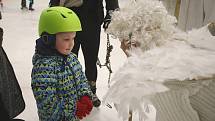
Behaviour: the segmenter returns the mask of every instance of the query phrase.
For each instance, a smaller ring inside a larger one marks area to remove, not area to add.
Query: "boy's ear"
[[[43,40],[45,44],[49,45],[50,43],[49,35],[42,35],[42,40]]]
[[[55,43],[55,39],[56,39],[55,35],[50,35],[52,34],[43,33],[45,34],[41,34],[43,35],[41,36],[43,41],[44,41],[45,44],[49,45],[53,45]]]

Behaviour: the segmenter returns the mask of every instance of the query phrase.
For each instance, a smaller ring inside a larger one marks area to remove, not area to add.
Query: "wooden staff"
[[[132,121],[132,111],[130,109],[129,113],[130,117],[129,115],[129,120],[127,121]]]
[[[177,19],[177,21],[179,16],[180,10],[181,0],[177,0],[175,9],[175,13],[174,14]]]

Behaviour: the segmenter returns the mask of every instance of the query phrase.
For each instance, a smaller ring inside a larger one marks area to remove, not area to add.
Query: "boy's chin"
[[[68,55],[72,52],[70,50],[69,52],[64,52],[60,54],[66,55]]]
[[[64,55],[69,55],[71,53],[64,53]]]

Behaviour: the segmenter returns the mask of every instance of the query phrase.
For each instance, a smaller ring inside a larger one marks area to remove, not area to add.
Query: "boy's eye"
[[[67,38],[65,39],[63,40],[65,41],[69,41],[71,39]]]

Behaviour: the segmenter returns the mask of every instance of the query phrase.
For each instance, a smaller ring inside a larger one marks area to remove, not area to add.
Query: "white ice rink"
[[[37,27],[38,23],[39,16],[42,9],[47,8],[49,0],[35,0],[34,6],[35,10],[34,12],[28,11],[23,11],[19,8],[21,8],[21,0],[3,0],[4,4],[4,8],[1,10],[3,18],[0,22],[0,26],[4,29],[4,37],[3,46],[13,66],[20,85],[22,90],[26,105],[25,110],[17,117],[23,119],[27,121],[38,121],[38,119],[35,99],[34,99],[30,85],[31,81],[30,77],[32,65],[31,61],[34,51],[35,41],[38,37]],[[117,115],[115,108],[111,109],[106,106],[102,106],[98,109],[93,109],[92,114],[85,119],[85,121],[122,121]],[[114,72],[122,65],[126,58],[122,51],[120,49],[119,41],[111,39],[111,43],[114,47],[113,51],[111,54],[111,60],[113,72]],[[108,89],[107,84],[108,74],[108,70],[104,67],[101,69],[98,68],[98,79],[97,83],[98,87],[98,95],[101,100]],[[99,56],[100,60],[104,63],[106,52],[106,33],[102,32],[100,49]],[[83,65],[83,56],[81,55],[78,57]]]

